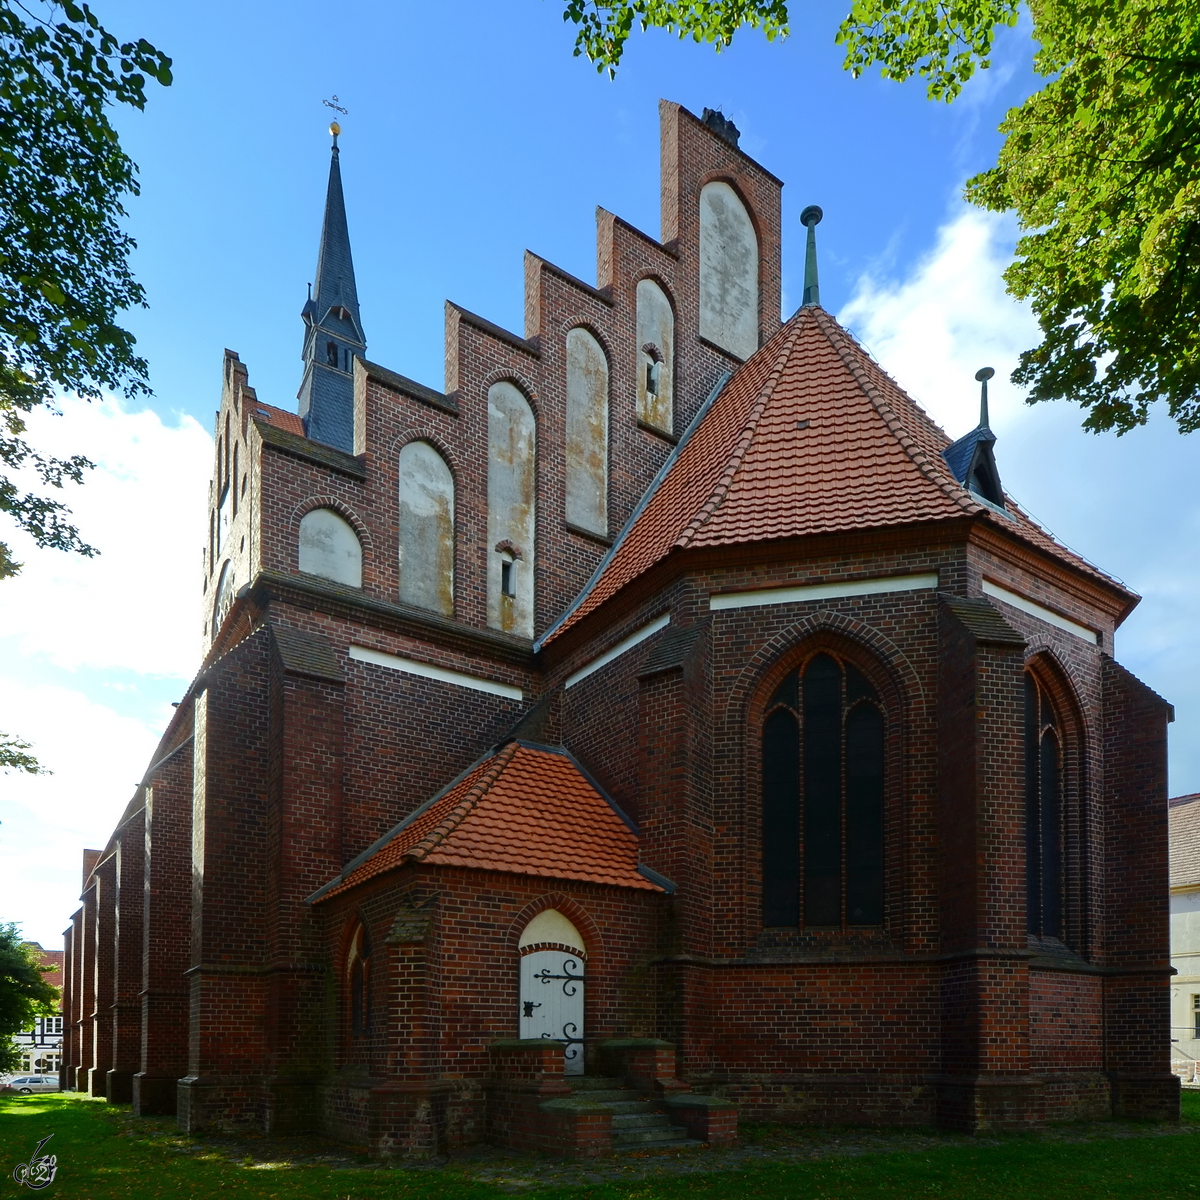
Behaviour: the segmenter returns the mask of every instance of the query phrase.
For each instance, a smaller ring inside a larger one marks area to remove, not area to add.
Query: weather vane
[[[323,99],[321,103],[325,106],[335,110],[342,115],[349,115],[348,110],[339,103],[339,98],[337,94],[333,94],[332,99]]]

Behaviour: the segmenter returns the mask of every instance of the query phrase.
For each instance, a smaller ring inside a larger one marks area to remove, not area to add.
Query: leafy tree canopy
[[[1036,69],[1047,84],[1009,114],[1000,128],[1007,138],[996,166],[967,182],[967,199],[981,207],[1015,213],[1023,234],[1005,278],[1012,295],[1029,301],[1041,327],[1042,343],[1023,353],[1012,379],[1026,389],[1029,402],[1066,398],[1084,407],[1086,429],[1122,433],[1146,422],[1153,402],[1162,400],[1183,433],[1200,428],[1200,6],[1177,0],[1154,4],[1149,0],[1031,0]],[[977,68],[987,68],[997,28],[1016,24],[1020,0],[856,0],[836,36],[846,51],[845,65],[855,76],[876,65],[887,79],[925,78],[930,98],[953,100]],[[784,0],[566,0],[564,18],[578,25],[575,53],[589,56],[600,71],[615,72],[632,27],[658,27],[722,48],[742,26],[762,29],[769,39],[788,35],[788,9]]]
[[[116,324],[121,310],[144,303],[144,292],[131,275],[128,260],[135,243],[120,227],[123,197],[138,192],[136,167],[121,148],[106,111],[115,103],[144,107],[147,79],[170,84],[170,60],[144,40],[123,43],[102,27],[87,5],[65,0],[28,9],[16,0],[0,0],[0,507],[41,546],[94,554],[68,519],[64,504],[28,491],[11,474],[24,467],[45,487],[59,489],[68,481],[79,482],[90,463],[80,454],[64,460],[38,453],[25,438],[25,415],[41,405],[51,406],[57,390],[98,398],[103,388],[129,396],[147,390],[145,361],[135,353],[133,336]],[[7,545],[0,541],[0,580],[20,570]]]
[[[54,1015],[58,1012],[59,989],[46,982],[45,975],[51,968],[42,965],[38,948],[22,941],[18,925],[11,923],[0,923],[0,1074],[8,1074],[21,1068],[21,1055],[11,1039],[14,1035],[32,1028],[37,1017]]]
[[[121,228],[123,198],[138,191],[136,167],[121,148],[106,111],[115,103],[143,108],[148,79],[171,83],[170,60],[145,40],[122,43],[102,26],[85,3],[0,0],[0,509],[41,546],[95,555],[70,520],[67,506],[43,493],[76,482],[92,464],[82,454],[61,459],[41,453],[26,440],[26,415],[41,406],[54,407],[54,395],[61,390],[96,399],[104,388],[127,396],[147,391],[145,361],[134,352],[134,337],[116,323],[122,310],[144,304],[144,293],[128,269],[133,240]],[[22,740],[0,733],[0,771],[40,772]],[[0,581],[20,570],[5,541],[0,541]],[[25,486],[31,479],[41,486],[42,494]]]

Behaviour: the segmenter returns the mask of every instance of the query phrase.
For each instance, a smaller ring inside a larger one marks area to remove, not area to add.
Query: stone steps
[[[672,1124],[669,1116],[662,1108],[633,1089],[621,1086],[621,1081],[602,1077],[577,1076],[570,1079],[573,1094],[612,1111],[613,1152],[697,1146],[701,1144],[689,1138],[686,1128]]]

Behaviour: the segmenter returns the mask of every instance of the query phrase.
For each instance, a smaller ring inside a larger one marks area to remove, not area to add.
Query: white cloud
[[[0,730],[17,731],[35,746],[40,761],[54,772],[50,776],[4,775],[0,814],[0,919],[21,921],[30,937],[52,946],[76,906],[83,847],[102,848],[150,759],[162,730],[121,714],[79,692],[56,686],[24,686],[5,679],[0,690]]]
[[[0,630],[18,631],[21,654],[38,655],[65,669],[119,667],[145,675],[187,677],[196,667],[200,645],[200,565],[207,484],[212,462],[212,440],[191,417],[184,416],[172,427],[151,411],[131,412],[115,399],[90,404],[73,398],[63,401],[61,418],[41,410],[29,422],[28,437],[40,450],[60,456],[83,453],[97,464],[80,487],[67,486],[62,493],[84,538],[102,552],[94,559],[34,547],[19,531],[5,537],[24,566],[20,575],[0,586]]]
[[[166,699],[178,694],[199,665],[201,549],[205,499],[212,456],[212,441],[191,417],[168,425],[150,410],[134,412],[116,399],[94,404],[68,398],[61,417],[39,412],[29,423],[29,438],[41,451],[61,456],[82,452],[98,464],[82,486],[63,490],[83,537],[103,552],[94,560],[37,548],[20,532],[1,534],[25,566],[19,576],[0,584],[0,730],[25,738],[52,776],[0,775],[0,919],[21,921],[29,936],[53,946],[77,902],[82,848],[102,847],[145,769],[171,711]]]
[[[960,206],[939,231],[935,246],[905,279],[864,277],[839,319],[856,333],[881,364],[955,437],[972,428],[978,420],[978,386],[972,376],[981,365],[997,369],[990,388],[991,422],[998,435],[997,460],[1007,490],[1060,539],[1141,594],[1144,599],[1119,632],[1117,647],[1120,661],[1176,705],[1177,720],[1171,731],[1172,794],[1200,791],[1200,643],[1195,624],[1196,597],[1200,594],[1200,503],[1193,483],[1198,440],[1180,436],[1171,422],[1157,414],[1146,427],[1119,438],[1082,432],[1080,409],[1067,403],[1027,405],[1008,379],[1021,351],[1036,344],[1039,334],[1031,313],[1005,293],[1001,273],[1010,260],[1016,230],[1009,219]]]
[[[1025,412],[1019,396],[1007,381],[1021,351],[1035,342],[1038,328],[1031,314],[1007,295],[1001,278],[1014,240],[1012,223],[999,215],[966,208],[939,230],[936,245],[905,280],[880,280],[865,276],[838,317],[864,344],[885,368],[954,437],[961,435],[977,424],[979,388],[973,376],[981,366],[993,366],[998,373],[990,389],[991,422],[1000,435]]]

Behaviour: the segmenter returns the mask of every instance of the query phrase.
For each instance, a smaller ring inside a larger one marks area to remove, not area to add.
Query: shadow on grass
[[[941,1200],[1063,1200],[1067,1198],[1200,1197],[1200,1183],[1190,1182],[1200,1141],[1200,1093],[1184,1097],[1184,1122],[1174,1129],[1130,1124],[1063,1127],[1046,1135],[1006,1135],[985,1141],[921,1131],[904,1150],[856,1152],[849,1146],[895,1138],[897,1132],[848,1128],[822,1131],[828,1153],[813,1161],[759,1159],[731,1170],[659,1176],[649,1161],[635,1167],[649,1176],[567,1186],[557,1181],[547,1187],[519,1163],[495,1164],[488,1181],[471,1177],[470,1167],[387,1171],[373,1166],[336,1166],[308,1161],[267,1161],[246,1152],[254,1140],[190,1138],[173,1129],[170,1121],[132,1122],[127,1108],[72,1094],[0,1099],[0,1178],[7,1177],[16,1163],[26,1161],[42,1137],[55,1135],[46,1151],[58,1154],[59,1176],[44,1195],[94,1200],[159,1200],[225,1196],[261,1200],[477,1200],[512,1193],[583,1200],[720,1200],[745,1196],[763,1200],[794,1200],[925,1197]],[[781,1127],[750,1126],[751,1142],[782,1140]],[[587,1167],[580,1165],[574,1178],[586,1180]]]

